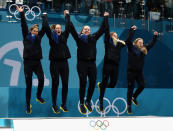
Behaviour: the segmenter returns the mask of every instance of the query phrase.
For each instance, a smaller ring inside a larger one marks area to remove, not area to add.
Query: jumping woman
[[[47,36],[49,39],[50,50],[49,54],[50,66],[50,70],[52,81],[52,109],[55,114],[60,113],[60,111],[58,109],[56,101],[57,99],[57,95],[59,83],[59,76],[61,77],[62,83],[62,103],[60,107],[60,109],[64,112],[68,112],[68,110],[66,106],[66,102],[68,90],[69,71],[68,59],[72,57],[71,56],[67,45],[67,41],[69,34],[69,21],[70,23],[69,11],[66,10],[65,9],[64,14],[66,18],[66,23],[65,30],[63,33],[61,26],[62,25],[57,24],[50,27],[49,26],[47,20],[46,21],[46,32]]]
[[[36,101],[42,103],[40,104],[44,104],[45,102],[45,101],[41,96],[44,84],[44,75],[41,63],[42,55],[41,40],[45,33],[44,23],[44,19],[43,18],[42,28],[39,32],[39,28],[37,24],[34,24],[28,31],[28,27],[25,18],[23,10],[24,10],[23,7],[17,7],[18,12],[20,12],[21,19],[21,23],[23,38],[24,49],[23,54],[24,66],[24,70],[26,85],[26,105],[27,107],[26,112],[27,114],[31,114],[31,108],[30,101],[31,97],[32,81],[32,76],[33,72],[37,75],[38,79],[38,86],[37,93],[37,97]]]
[[[153,47],[156,42],[157,36],[158,36],[158,32],[154,32],[154,35],[152,41],[148,44],[144,45],[144,40],[141,38],[137,38],[135,41],[131,42],[132,39],[135,31],[137,28],[136,26],[132,26],[130,30],[129,34],[126,40],[126,44],[128,48],[128,64],[127,75],[128,85],[127,98],[127,102],[128,106],[127,109],[127,113],[130,114],[132,113],[131,106],[131,102],[135,103],[133,104],[137,106],[138,106],[137,98],[142,91],[144,90],[145,86],[145,82],[143,70],[144,65],[145,57],[148,53],[151,48]],[[134,88],[135,81],[137,82],[138,86],[138,87],[135,92],[133,92]]]
[[[117,82],[118,76],[119,65],[120,59],[121,49],[125,46],[125,42],[121,40],[120,41],[116,33],[117,32],[110,32],[109,30],[108,17],[105,22],[105,37],[104,41],[105,47],[105,51],[104,62],[102,76],[102,82],[98,82],[97,85],[99,89],[100,93],[100,97],[99,98],[100,102],[99,109],[102,113],[103,111],[103,99],[105,92],[106,88],[114,88]],[[110,77],[110,81],[108,84],[109,79]]]
[[[90,27],[88,26],[83,26],[83,27],[80,33],[77,33],[71,21],[70,27],[71,33],[76,42],[77,46],[77,68],[80,84],[79,94],[80,98],[80,111],[82,114],[86,114],[86,109],[90,112],[92,112],[92,109],[90,103],[95,87],[97,71],[96,66],[96,62],[95,64],[96,58],[96,45],[97,41],[104,32],[105,20],[108,14],[105,13],[104,15],[104,19],[98,31],[92,34],[90,32]],[[84,104],[85,91],[86,89],[87,77],[88,75],[89,83],[89,88],[88,88],[86,101]]]

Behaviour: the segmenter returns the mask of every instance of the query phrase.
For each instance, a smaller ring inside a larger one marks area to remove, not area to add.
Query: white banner
[[[23,5],[23,0],[16,0],[16,4],[20,4]]]
[[[150,20],[159,20],[160,18],[160,12],[152,12],[151,10],[150,15]]]
[[[154,118],[150,117],[136,118],[131,118],[127,117],[129,118],[102,118],[78,119],[65,119],[67,118],[61,119],[33,119],[15,120],[13,121],[14,127],[14,131],[62,131],[172,131],[173,129],[172,125],[173,119],[173,118]]]

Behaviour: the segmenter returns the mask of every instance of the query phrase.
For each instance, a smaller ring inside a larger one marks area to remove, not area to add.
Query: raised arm
[[[69,11],[67,10],[64,11],[65,21],[66,19],[65,31],[63,32],[66,38],[68,38],[70,31],[70,18]]]
[[[135,31],[137,28],[135,25],[131,27],[129,31],[129,33],[125,41],[126,44],[128,48],[131,48],[132,46],[132,42],[131,42],[134,35]]]
[[[50,26],[49,26],[47,18],[47,15],[45,15],[41,18],[43,19],[44,23],[43,23],[45,27],[45,31],[48,38],[50,39],[52,37],[51,32]]]
[[[18,7],[17,5],[17,9],[20,14],[21,18],[21,22],[22,32],[23,38],[25,38],[27,36],[29,31],[28,32],[28,28],[25,18],[23,10],[24,12],[24,8],[22,7]]]
[[[107,15],[104,20],[105,20],[105,41],[109,41],[110,37],[110,30],[108,20],[109,13],[107,12],[104,13],[108,13],[108,17]]]
[[[47,17],[46,15],[48,14],[43,14],[42,17],[42,21],[43,19],[42,23],[42,27],[40,31],[39,30],[38,35],[42,38],[44,35],[46,31],[46,27]]]
[[[78,34],[75,28],[74,27],[73,23],[70,21],[69,25],[70,27],[70,31],[72,35],[76,42],[78,42],[79,39]]]
[[[106,19],[109,19],[105,17],[108,17],[109,13],[107,12],[104,13],[104,18],[100,27],[98,31],[93,34],[95,36],[96,40],[98,40],[100,36],[104,33],[105,27],[105,23]]]
[[[131,42],[136,29],[138,28],[134,25],[134,26],[131,27],[129,31],[129,33],[125,41],[126,43],[127,41],[126,45],[128,42]]]
[[[154,35],[151,42],[147,45],[146,46],[147,50],[149,51],[155,44],[157,39],[158,33],[159,32],[154,32]]]

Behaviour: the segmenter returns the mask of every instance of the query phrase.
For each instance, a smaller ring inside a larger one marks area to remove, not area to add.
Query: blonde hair
[[[124,45],[125,45],[125,42],[114,37],[113,34],[116,32],[110,32],[110,35],[113,41],[113,43],[116,47],[118,41],[120,43]]]
[[[35,24],[31,26],[30,31],[31,31],[35,28],[39,29],[39,25],[37,24]]]
[[[81,32],[80,30],[80,34],[82,34],[82,32],[85,26],[83,26]]]
[[[112,37],[115,32],[110,32],[110,36]]]
[[[145,46],[144,45],[141,49],[140,47],[141,52],[145,54],[146,56],[148,52]],[[143,40],[142,38],[136,38],[138,39],[134,40],[134,42],[133,42],[136,47],[137,47],[137,42],[140,40],[144,41]]]

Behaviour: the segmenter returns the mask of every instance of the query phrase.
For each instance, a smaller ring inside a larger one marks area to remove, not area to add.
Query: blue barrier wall
[[[1,36],[0,45],[0,96],[1,100],[0,105],[0,117],[7,117],[11,118],[22,117],[82,117],[85,115],[81,115],[78,110],[79,92],[79,81],[76,69],[77,55],[75,42],[70,34],[68,40],[68,44],[72,57],[69,61],[70,74],[69,79],[69,89],[67,106],[70,111],[67,113],[61,113],[57,115],[53,114],[51,107],[51,79],[49,69],[49,59],[48,61],[49,47],[48,40],[45,34],[44,38],[43,36],[42,45],[43,56],[42,63],[44,72],[46,77],[45,86],[43,92],[43,97],[46,99],[47,103],[43,105],[39,104],[35,102],[37,81],[35,75],[33,75],[33,86],[31,102],[32,106],[32,115],[26,115],[25,110],[25,84],[22,60],[22,52],[23,48],[22,41],[21,28],[19,23],[0,23],[0,38]],[[146,80],[146,88],[143,93],[139,97],[140,107],[133,107],[133,114],[131,115],[138,116],[154,115],[157,116],[173,116],[173,104],[170,103],[173,97],[173,88],[172,90],[173,83],[172,79],[173,73],[173,60],[172,62],[173,55],[172,34],[166,33],[160,38],[159,38],[154,48],[150,51],[146,57],[144,72]],[[127,116],[125,109],[125,104],[123,100],[126,99],[127,87],[126,73],[127,67],[127,49],[126,47],[122,49],[120,67],[119,75],[119,79],[115,89],[107,89],[105,96],[109,101],[113,106],[108,106],[105,100],[105,108],[107,108],[105,116],[111,116],[113,117],[119,115]],[[97,41],[97,59],[96,61],[98,73],[97,74],[97,81],[100,81],[102,77],[102,71],[104,52],[103,36]],[[144,30],[139,30],[135,32],[134,40],[136,37],[140,37],[144,38],[145,43],[149,42],[152,38],[152,33]],[[124,40],[127,36],[127,29],[116,29],[116,31],[119,35],[120,39]],[[93,98],[93,103],[95,104],[99,96],[99,92],[96,86]],[[60,106],[61,102],[61,83],[60,83],[57,100],[58,106]],[[104,116],[104,114],[100,114],[96,111],[97,107],[92,106],[95,108],[93,112],[86,116]],[[91,32],[95,32],[99,27],[92,27]],[[80,31],[82,27],[76,27],[77,30]],[[117,100],[114,104],[114,100]]]

